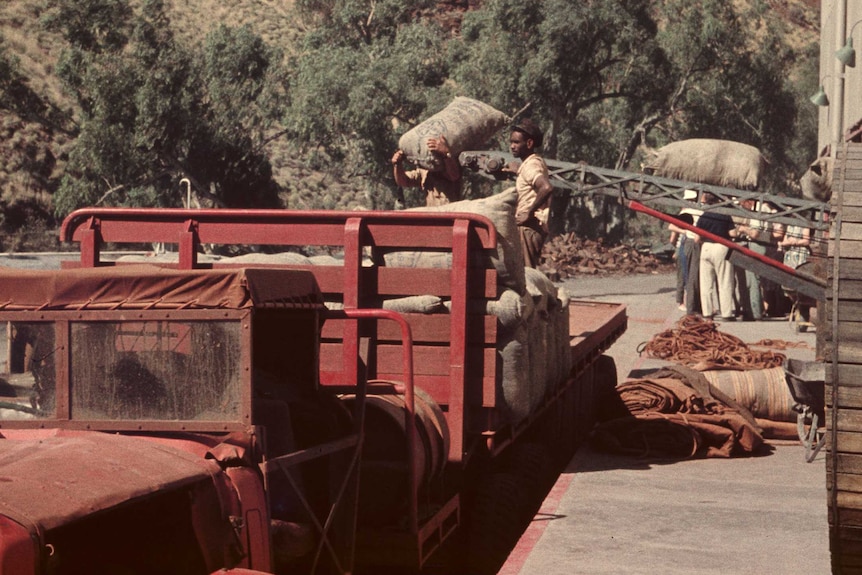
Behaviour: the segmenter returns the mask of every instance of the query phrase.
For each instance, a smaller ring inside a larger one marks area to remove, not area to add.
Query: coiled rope
[[[754,351],[738,337],[719,331],[713,321],[704,319],[694,315],[687,315],[680,319],[674,327],[657,334],[649,341],[639,346],[638,352],[652,358],[673,361],[701,371],[711,369],[735,369],[739,370],[764,369],[782,366],[786,358],[783,354],[770,351]]]

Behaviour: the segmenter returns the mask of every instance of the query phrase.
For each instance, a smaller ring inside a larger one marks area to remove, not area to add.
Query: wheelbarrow
[[[825,430],[819,427],[825,423],[825,364],[821,362],[805,361],[787,358],[784,363],[785,378],[794,402],[793,410],[797,412],[797,429],[799,438],[805,449],[805,461],[811,463],[825,443]]]

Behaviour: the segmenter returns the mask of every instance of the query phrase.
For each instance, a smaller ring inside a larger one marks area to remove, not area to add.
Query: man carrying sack
[[[404,151],[400,149],[395,152],[391,160],[396,184],[401,187],[420,187],[425,194],[426,206],[431,207],[444,205],[461,199],[461,167],[453,156],[445,136],[441,135],[437,138],[429,138],[426,143],[428,150],[440,159],[442,170],[438,171],[433,171],[420,167],[406,172],[403,163],[405,156]]]

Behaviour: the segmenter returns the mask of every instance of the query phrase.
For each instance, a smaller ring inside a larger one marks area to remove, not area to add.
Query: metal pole
[[[843,63],[834,56],[834,52],[844,44],[846,38],[847,22],[847,0],[841,0],[835,3],[834,26],[834,41],[828,52],[828,56],[833,64],[833,94],[828,113],[832,116],[831,121],[830,155],[833,160],[837,157],[838,149],[843,139],[844,127],[844,101],[845,67]]]
[[[181,187],[184,183],[186,186],[186,199],[185,208],[190,209],[191,207],[191,183],[188,178],[184,178],[180,180]]]
[[[830,441],[828,459],[828,487],[830,522],[830,546],[833,567],[842,561],[842,546],[841,519],[838,506],[838,416],[840,407],[839,392],[840,381],[839,366],[839,351],[840,265],[843,192],[846,174],[846,169],[840,169],[840,181],[833,183],[832,203],[835,211],[835,219],[831,242],[833,246],[833,275],[831,317],[831,371],[830,384],[832,408],[830,414],[831,421],[829,427]],[[834,111],[830,152],[836,170],[839,145],[843,139],[844,95],[844,64],[833,56],[837,46],[843,46],[846,34],[847,0],[838,0],[836,4],[835,23],[835,42],[828,55],[832,60],[836,72],[834,81],[835,93]],[[845,152],[843,162],[847,161]]]

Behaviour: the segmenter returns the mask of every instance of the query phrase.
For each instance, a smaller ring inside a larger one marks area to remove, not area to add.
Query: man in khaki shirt
[[[548,177],[548,168],[544,160],[536,151],[543,143],[543,134],[540,128],[529,119],[524,119],[513,127],[510,138],[510,153],[522,161],[517,169],[515,186],[518,194],[518,202],[515,215],[523,250],[525,265],[534,268],[538,267],[544,242],[548,232],[549,201],[554,189]]]

